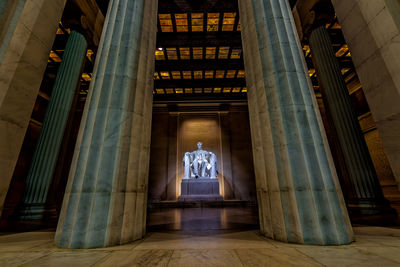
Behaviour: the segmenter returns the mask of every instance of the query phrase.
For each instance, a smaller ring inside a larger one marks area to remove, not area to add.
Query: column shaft
[[[0,58],[0,178],[0,210],[2,208],[26,132],[32,112],[47,64],[50,51],[56,35],[56,32],[66,0],[8,0],[6,10],[1,18],[13,18],[12,28],[6,23],[0,22]],[[7,10],[10,5],[17,5],[20,9],[14,13]]]
[[[397,22],[399,14],[393,15],[393,13],[399,13],[388,4],[395,1],[376,0],[371,4],[366,5],[364,1],[331,0],[334,7],[345,38],[351,52],[352,59],[363,88],[364,93],[368,103],[387,156],[399,187],[400,188],[400,107],[400,74],[400,47],[397,45],[400,32],[400,26]],[[356,31],[353,25],[357,25]]]
[[[156,28],[157,0],[110,0],[109,7],[95,65],[94,76],[92,80],[79,134],[55,239],[56,246],[72,248],[91,248],[123,244],[140,238],[145,234],[148,169],[151,128],[152,98]]]
[[[355,191],[357,200],[362,202],[366,205],[371,205],[375,206],[387,202],[384,198],[378,180],[371,158],[356,116],[351,105],[350,97],[337,60],[333,50],[329,34],[324,26],[320,26],[312,31],[309,39],[313,57],[313,61],[318,73],[318,76],[322,86],[322,91],[334,124],[347,168],[349,174]]]
[[[240,16],[242,24],[242,36],[248,93],[248,97],[258,200],[261,232],[268,237],[287,242],[327,245],[336,244],[347,244],[353,240],[352,230],[332,160],[315,99],[312,93],[312,86],[307,76],[305,63],[295,29],[291,11],[287,0],[239,0]]]
[[[16,0],[12,1],[6,0],[0,1],[0,62],[1,62],[7,50],[17,25],[18,20],[21,14],[25,4],[26,0]]]
[[[79,33],[72,31],[69,37],[64,53],[63,60],[60,66],[51,96],[42,127],[27,177],[27,181],[23,199],[23,207],[22,216],[34,219],[40,219],[41,218],[56,164],[71,106],[80,77],[82,66],[86,53],[87,44],[84,36]]]

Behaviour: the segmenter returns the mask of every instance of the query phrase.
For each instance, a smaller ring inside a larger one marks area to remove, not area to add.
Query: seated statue
[[[184,179],[188,179],[199,178],[199,177],[204,178],[217,179],[218,168],[216,155],[214,153],[202,150],[202,143],[198,141],[197,145],[199,149],[192,152],[186,152],[183,158],[184,168]]]

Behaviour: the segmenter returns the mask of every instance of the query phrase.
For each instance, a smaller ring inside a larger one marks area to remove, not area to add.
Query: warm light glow
[[[203,59],[203,47],[193,47],[192,49],[193,55],[193,59]]]
[[[168,71],[161,71],[160,74],[162,79],[170,79],[170,76]]]
[[[239,48],[233,48],[231,54],[230,58],[233,59],[240,59],[241,53],[242,50]]]
[[[192,72],[194,73],[194,79],[202,79],[203,78],[202,71],[200,70]]]
[[[53,51],[50,51],[50,57],[53,61],[58,63],[62,61],[60,57]]]
[[[168,60],[176,60],[178,59],[177,55],[177,51],[176,48],[166,48],[166,51]]]
[[[239,70],[237,76],[237,78],[245,78],[245,71],[243,70]]]
[[[94,54],[93,50],[89,49],[88,48],[86,55],[87,58],[92,62],[93,62],[92,55]]]
[[[234,27],[235,20],[236,14],[235,12],[231,13],[224,13],[224,14],[223,22],[222,31],[233,31]]]
[[[185,13],[183,14],[175,14],[176,28],[178,33],[179,32],[188,32],[188,25],[187,14]]]
[[[155,59],[158,60],[165,60],[164,51],[162,50],[156,50],[155,53]]]
[[[236,70],[228,70],[226,74],[226,78],[235,78],[236,72]]]
[[[202,13],[193,13],[191,14],[192,26],[192,31],[195,32],[202,32],[203,30],[203,18],[204,14]]]
[[[208,70],[206,71],[205,72],[205,79],[212,79],[214,75],[214,71],[212,70]]]
[[[218,58],[221,59],[228,59],[228,56],[230,47],[219,47],[219,51]]]
[[[217,70],[216,73],[215,78],[220,79],[224,78],[225,74],[225,70]]]
[[[335,56],[336,54],[336,57],[341,57],[346,54],[346,53],[348,50],[348,46],[349,45],[345,44],[336,52]]]
[[[180,47],[179,50],[180,54],[180,58],[183,60],[189,60],[190,58],[190,51],[188,47]]]
[[[172,77],[174,79],[181,79],[181,76],[180,71],[171,71]]]
[[[218,13],[208,13],[207,16],[207,31],[218,31],[219,23],[219,18],[220,14]]]
[[[342,76],[343,75],[351,69],[349,68],[345,68],[341,69]]]
[[[82,76],[83,80],[87,81],[87,82],[91,81],[91,78],[89,74],[85,73],[83,73]]]
[[[191,71],[182,71],[183,79],[192,79],[192,76]]]
[[[173,32],[173,28],[172,24],[171,15],[169,14],[159,14],[159,20],[162,32]]]
[[[216,47],[207,47],[206,50],[206,59],[215,59],[216,49]]]

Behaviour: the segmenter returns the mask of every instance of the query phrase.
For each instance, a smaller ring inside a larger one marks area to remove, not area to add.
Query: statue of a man
[[[216,156],[214,153],[206,151],[202,149],[202,142],[197,142],[198,149],[192,152],[186,152],[183,159],[184,165],[184,179],[197,178],[201,177],[204,178],[209,178],[216,179],[218,167],[217,166],[217,161]]]
[[[208,159],[209,153],[206,151],[202,149],[202,142],[198,142],[197,144],[198,150],[192,152],[193,156],[193,160],[192,164],[193,168],[193,172],[196,178],[201,177],[205,177],[206,175],[206,170],[208,163],[209,165]]]

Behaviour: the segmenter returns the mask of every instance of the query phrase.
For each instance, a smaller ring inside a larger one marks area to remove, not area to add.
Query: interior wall
[[[204,150],[214,152],[217,156],[219,171],[218,177],[220,184],[220,192],[225,200],[231,200],[256,201],[256,194],[250,133],[247,105],[232,106],[228,105],[219,105],[211,107],[192,107],[160,106],[156,105],[153,110],[151,151],[149,183],[149,202],[170,201],[176,201],[180,193],[180,186],[184,171],[182,160],[185,152],[190,152],[197,149],[197,142],[202,141]]]

